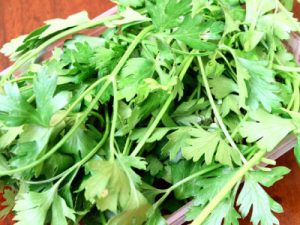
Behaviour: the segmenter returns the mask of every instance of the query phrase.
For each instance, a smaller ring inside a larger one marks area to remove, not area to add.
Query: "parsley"
[[[127,225],[166,225],[165,213],[171,214],[188,201],[192,200],[184,219],[194,225],[238,225],[240,219],[248,216],[253,224],[271,225],[280,223],[274,213],[282,212],[282,207],[269,196],[262,186],[269,188],[290,171],[284,167],[261,168],[259,163],[274,165],[275,161],[265,158],[266,153],[272,151],[288,134],[295,133],[299,137],[295,151],[296,161],[300,161],[299,115],[300,106],[299,83],[300,71],[293,56],[287,52],[282,41],[288,39],[292,32],[300,30],[299,24],[286,7],[290,7],[290,1],[268,0],[264,1],[254,0],[116,0],[119,10],[116,15],[92,22],[84,11],[64,19],[49,20],[42,27],[3,46],[0,51],[16,62],[0,80],[0,175],[3,180],[0,184],[1,192],[4,184],[12,185],[12,189],[4,190],[4,208],[0,213],[1,217],[14,210],[16,223],[21,225],[36,224],[75,224],[82,220],[92,224]],[[55,48],[49,58],[42,62],[36,60],[43,50],[57,41],[68,36],[62,48]],[[76,33],[83,30],[103,25],[108,28],[102,35],[93,37]]]

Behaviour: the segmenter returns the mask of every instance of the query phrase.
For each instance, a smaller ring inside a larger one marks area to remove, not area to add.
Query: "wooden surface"
[[[71,14],[84,10],[88,11],[91,18],[92,18],[114,5],[107,0],[32,0],[28,1],[22,0],[0,0],[0,46],[11,39],[20,35],[25,34],[42,25],[42,22],[48,19],[59,17],[64,18]],[[292,172],[283,180],[279,182],[273,187],[268,190],[272,197],[283,205],[286,213],[278,215],[281,225],[300,225],[300,171],[299,167],[295,162],[292,152],[278,160],[278,165],[283,165],[292,169]],[[8,61],[2,56],[0,56],[0,71],[9,65]],[[300,7],[298,7],[296,11],[296,15],[300,16]],[[248,225],[249,223],[243,221],[243,225]],[[4,225],[6,223],[0,223],[0,225]]]

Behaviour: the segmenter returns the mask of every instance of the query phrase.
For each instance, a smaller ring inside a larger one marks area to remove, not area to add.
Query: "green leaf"
[[[118,47],[110,48],[99,47],[95,49],[95,53],[92,57],[92,61],[95,63],[96,67],[98,70],[100,75],[103,76],[110,74],[115,67],[119,61],[119,60],[124,52],[123,48]]]
[[[276,13],[268,14],[260,18],[257,25],[257,29],[262,32],[263,32],[276,36],[281,40],[285,40],[290,38],[291,32],[299,30],[296,24],[298,23],[297,18],[293,18],[293,13],[289,13],[289,15],[287,15],[283,12],[280,12]]]
[[[242,32],[240,35],[241,44],[243,45],[245,51],[250,51],[254,49],[259,43],[263,38],[265,34],[264,32],[260,31],[253,30],[249,30],[249,31]]]
[[[149,204],[145,204],[135,209],[125,211],[121,213],[109,220],[108,225],[143,225],[144,223],[147,219],[147,213],[150,208],[150,206]]]
[[[281,206],[271,198],[251,175],[245,177],[246,178],[242,189],[237,200],[237,204],[241,213],[243,217],[246,217],[249,213],[252,208],[251,222],[256,225],[260,224],[263,225],[268,225],[279,224],[278,219],[273,215],[273,211],[278,213],[282,212]]]
[[[188,115],[190,115],[198,111],[205,109],[209,104],[207,100],[206,102],[204,98],[198,98],[200,99],[195,99],[187,101],[183,101],[175,110],[172,114],[172,117]]]
[[[233,80],[228,78],[224,76],[219,76],[209,80],[209,85],[211,89],[212,93],[217,99],[221,99],[227,96],[232,93],[238,93],[238,87],[236,83]],[[221,84],[223,85],[220,85]]]
[[[48,179],[49,179],[63,172],[73,165],[74,163],[74,159],[70,155],[66,155],[56,152],[58,153],[54,153],[48,160],[46,160],[43,166],[43,170],[42,172],[44,176]]]
[[[137,190],[135,186],[135,182],[139,182],[140,178],[128,167],[133,165],[143,169],[144,165],[140,161],[135,160],[131,162],[128,161],[121,165],[115,161],[92,160],[86,164],[86,170],[92,175],[82,183],[82,186],[85,190],[85,198],[91,202],[96,204],[99,209],[103,211],[106,210],[110,210],[116,212],[119,207],[122,209],[126,210],[138,208],[139,206],[144,204],[146,200],[144,198],[141,193]]]
[[[276,8],[276,2],[272,0],[258,1],[260,0],[246,0],[246,15],[245,22],[249,24],[256,22],[256,19],[268,12]]]
[[[189,133],[191,137],[186,140],[186,146],[182,147],[182,152],[183,156],[187,159],[193,159],[194,162],[199,160],[204,155],[205,163],[208,165],[212,163],[214,159],[224,165],[232,166],[233,162],[239,165],[240,161],[240,157],[238,152],[230,147],[221,137],[219,131],[209,132],[205,131],[200,128],[191,130]]]
[[[239,219],[241,218],[238,212],[234,208],[230,199],[225,199],[215,208],[211,214],[205,221],[203,224],[204,225],[239,225]],[[196,206],[191,206],[187,215],[187,219],[190,220],[194,219],[203,209],[202,207]]]
[[[53,188],[46,191],[40,193],[36,192],[30,192],[22,194],[21,195],[17,200],[15,205],[14,210],[16,213],[14,219],[16,222],[17,220],[16,225],[29,225],[27,224],[44,225],[45,223],[47,213],[50,208],[57,190]]]
[[[266,187],[270,187],[272,186],[278,181],[282,179],[284,175],[288,174],[290,171],[291,170],[285,167],[274,167],[276,168],[272,168],[271,171],[265,171],[257,170],[251,173],[252,178],[258,182],[259,183]]]
[[[58,19],[52,19],[45,22],[46,26],[47,24],[47,29],[40,34],[39,39],[44,38],[59,31],[60,31],[73,27],[89,22],[90,20],[88,17],[88,13],[85,11],[81,11],[83,12],[80,12],[70,16],[66,19],[62,19],[56,18]]]
[[[116,4],[127,7],[134,7],[134,8],[143,6],[144,2],[144,0],[114,0],[118,3]]]
[[[20,167],[25,166],[38,158],[46,148],[53,130],[53,128],[46,128],[38,126],[29,125],[24,127],[24,130],[19,139],[16,145],[13,149],[12,152],[15,156],[11,159],[10,164],[11,166],[16,168]]]
[[[23,42],[27,36],[28,35],[23,35],[21,36],[20,36],[3,45],[1,49],[0,48],[0,53],[4,54],[5,56],[9,56],[11,60],[15,61],[18,57],[18,53],[16,53],[17,49],[23,44]]]
[[[176,27],[181,23],[180,18],[180,17],[185,15],[189,13],[191,10],[191,0],[179,0],[181,1],[173,0],[160,0],[155,2],[157,3],[155,4],[151,3],[151,1],[146,1],[146,7],[152,19],[153,23],[157,30],[163,30],[171,28]]]
[[[249,115],[252,121],[246,121],[241,124],[240,130],[240,134],[245,138],[248,143],[252,143],[255,142],[259,148],[264,149],[268,151],[272,151],[281,140],[288,134],[295,129],[293,122],[289,119],[284,119],[278,116],[274,115],[268,113],[263,110],[259,109],[260,110],[250,112]]]
[[[9,189],[5,188],[7,189],[4,189],[2,194],[4,199],[4,200],[0,205],[2,209],[0,211],[0,219],[6,216],[10,213],[11,213],[13,208],[15,204],[15,200],[16,194],[13,190]],[[1,190],[0,190],[1,193],[3,191]]]
[[[199,163],[192,163],[189,161],[185,160],[181,160],[175,163],[170,163],[170,172],[171,178],[169,182],[173,184],[175,184],[185,178],[192,174],[197,172],[202,169],[206,169]],[[200,187],[199,186],[199,179],[193,179],[176,188],[174,192],[176,198],[181,200],[189,198],[195,196],[195,194],[202,188]]]
[[[193,193],[194,199],[193,204],[189,211],[187,215],[187,219],[190,220],[194,219],[207,203],[211,201],[219,192],[233,175],[237,169],[229,168],[221,168],[213,171],[195,180],[193,184],[189,186],[186,186],[186,191],[191,192],[189,189],[193,190],[192,195]],[[230,192],[226,197],[225,201],[230,200],[232,201],[233,195],[232,197]],[[216,212],[216,216],[222,214],[221,212]],[[228,206],[227,211],[234,205]]]
[[[200,15],[193,18],[187,15],[184,20],[180,27],[172,34],[173,37],[183,42],[189,46],[193,48],[198,49],[204,51],[211,51],[216,48],[216,44],[208,41],[217,40],[221,38],[220,32],[221,34],[224,29],[224,23],[220,21],[203,21],[203,19]]]
[[[118,98],[121,99],[126,98],[127,101],[129,101],[136,95],[138,90],[138,86],[141,84],[144,79],[152,77],[155,68],[154,67],[154,63],[151,61],[147,59],[143,58],[132,58],[127,61],[127,62],[121,72],[118,81],[119,94]]]
[[[48,126],[53,115],[55,113],[67,105],[71,96],[70,92],[61,92],[54,96],[57,84],[57,76],[51,68],[44,67],[37,75],[35,79],[33,84],[33,88],[36,98],[36,105],[37,109],[36,109],[40,119],[40,123],[45,126]]]
[[[234,112],[239,115],[241,112],[240,113],[239,101],[239,97],[236,95],[228,95],[224,100],[221,106],[221,113],[222,117],[226,117],[230,112],[230,111]]]
[[[152,176],[156,176],[159,172],[163,170],[164,166],[163,168],[163,163],[157,158],[151,155],[147,157],[146,160],[148,164],[147,168],[147,172],[148,170]]]
[[[20,127],[5,127],[1,128],[1,131],[5,133],[1,134],[0,141],[0,149],[4,149],[10,145],[18,136],[19,135],[23,132],[23,126],[18,126]]]
[[[167,133],[172,129],[169,128],[156,128],[150,137],[147,139],[146,143],[152,143],[158,141],[159,141],[165,137]],[[130,136],[131,140],[137,140],[138,143],[141,138],[142,138],[147,131],[147,128],[138,128],[140,129],[135,129]]]
[[[182,148],[188,146],[186,142],[189,138],[190,137],[189,132],[192,128],[181,128],[168,135],[167,137],[169,141],[166,144],[162,149],[162,153],[164,154],[168,154],[170,158],[170,160],[174,160],[176,157],[178,153],[178,152],[182,150]]]
[[[238,58],[239,63],[243,68],[243,72],[242,70],[243,75],[238,71],[238,76],[242,75],[245,79],[250,78],[246,83],[248,87],[248,97],[247,102],[252,109],[257,109],[260,103],[269,113],[273,107],[279,107],[281,99],[278,96],[279,89],[275,82],[273,71],[267,68],[267,62],[263,61],[254,61],[243,58]]]
[[[74,133],[63,145],[61,149],[62,152],[67,154],[71,154],[80,158],[84,158],[96,145],[97,144],[96,140],[92,137],[87,129],[79,128],[74,132]]]
[[[54,198],[52,206],[52,216],[51,225],[67,225],[69,224],[66,218],[68,218],[75,222],[75,211],[67,206],[65,200],[58,195],[57,194]]]
[[[207,5],[211,4],[211,2],[206,0],[192,0],[192,17],[195,17],[201,10],[202,9],[206,7]]]
[[[1,154],[0,155],[0,167],[1,171],[4,171],[9,170],[8,162],[7,161],[5,157]],[[0,192],[1,190],[1,181],[0,183]]]
[[[43,225],[48,222],[47,219],[48,212],[51,207],[52,213],[52,217],[51,224],[56,225],[67,225],[68,223],[67,218],[71,219],[71,220],[75,221],[75,212],[67,206],[65,200],[57,194],[57,186],[53,186],[52,188],[42,192],[32,192],[32,191],[20,194],[17,199],[14,209],[16,213],[14,219],[17,225],[29,225],[27,224]]]
[[[38,116],[33,106],[32,106],[24,99],[19,90],[16,84],[13,85],[8,83],[4,86],[4,88],[6,95],[0,95],[0,118],[6,125],[11,126],[19,126],[25,123],[36,123],[39,119],[37,118]]]

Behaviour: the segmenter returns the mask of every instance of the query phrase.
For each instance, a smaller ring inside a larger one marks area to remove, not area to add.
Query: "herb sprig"
[[[0,174],[4,183],[13,186],[1,217],[13,209],[18,225],[77,224],[82,220],[86,224],[133,225],[147,225],[166,224],[165,215],[172,213],[188,201],[193,200],[185,218],[193,224],[234,225],[239,224],[239,219],[249,215],[253,224],[271,225],[279,223],[274,214],[282,211],[282,207],[266,193],[262,186],[270,187],[290,171],[284,167],[259,167],[261,161],[272,166],[277,163],[264,157],[290,133],[299,134],[300,119],[299,69],[292,54],[286,50],[284,42],[293,32],[300,31],[300,25],[286,6],[290,6],[290,1],[226,0],[118,0],[118,14],[92,22],[84,12],[62,19],[50,20],[42,27],[5,45],[0,51],[16,62],[1,79],[0,112]],[[57,41],[70,35],[74,37],[64,42],[63,48],[55,48],[51,57],[39,64],[35,61],[45,49]],[[105,25],[109,28],[97,38],[76,33],[83,30]],[[300,144],[295,149],[295,157],[300,161]]]

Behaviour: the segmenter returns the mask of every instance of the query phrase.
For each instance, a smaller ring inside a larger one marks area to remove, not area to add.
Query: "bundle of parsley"
[[[165,218],[186,203],[192,201],[185,219],[195,225],[238,225],[240,218],[249,215],[253,224],[269,225],[280,224],[273,213],[282,212],[282,207],[267,194],[263,187],[270,187],[290,170],[284,167],[262,168],[259,163],[276,164],[265,155],[290,133],[298,134],[300,126],[300,68],[296,65],[294,57],[286,49],[283,43],[293,31],[300,31],[300,25],[285,5],[290,5],[290,1],[266,0],[119,0],[119,13],[96,21],[89,20],[85,12],[63,19],[50,20],[42,27],[5,45],[1,51],[16,62],[2,77],[0,101],[0,162],[1,190],[5,184],[12,187],[5,190],[6,208],[0,212],[3,217],[12,209],[18,225],[58,225],[77,224],[82,220],[84,224],[133,225],[166,225]],[[72,34],[76,34],[65,42],[63,48],[55,48],[51,57],[42,63],[37,61],[43,50],[57,41]],[[86,29],[104,25],[109,28],[98,38],[75,33]],[[300,145],[295,148],[296,159],[300,162]]]

